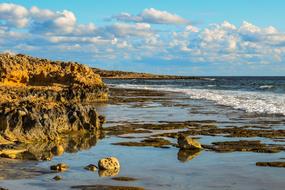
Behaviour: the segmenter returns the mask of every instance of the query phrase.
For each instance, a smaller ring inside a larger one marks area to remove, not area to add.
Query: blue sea
[[[285,115],[285,77],[201,77],[198,79],[192,80],[143,80],[139,79],[123,80],[106,80],[107,83],[114,87],[126,88],[145,89],[176,92],[186,94],[192,99],[208,100],[214,102],[215,104],[227,106],[236,109],[243,110],[247,112],[251,112],[265,114],[270,114]]]

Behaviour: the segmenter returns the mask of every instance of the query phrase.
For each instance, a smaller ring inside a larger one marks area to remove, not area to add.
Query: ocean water
[[[155,90],[168,91],[187,94],[191,99],[207,100],[211,101],[218,105],[228,106],[234,109],[243,110],[250,113],[269,114],[285,115],[285,77],[205,77],[200,80],[114,80],[116,81],[109,80],[105,81],[112,86],[122,88],[148,89]]]

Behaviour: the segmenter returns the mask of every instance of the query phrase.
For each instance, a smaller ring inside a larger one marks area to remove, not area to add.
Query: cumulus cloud
[[[0,6],[0,22],[1,20],[4,24],[5,25],[11,27],[22,28],[28,25],[28,19],[27,17],[29,13],[27,9],[24,7],[19,5],[7,3],[1,3]]]
[[[37,7],[33,7],[32,9],[31,7],[31,14],[30,14],[32,26],[31,24],[31,31],[34,32],[58,33],[72,33],[76,24],[76,18],[73,12],[65,10],[64,10],[60,12],[54,12],[47,10],[41,10]]]
[[[192,25],[185,19],[175,14],[150,8],[144,10],[135,16],[128,13],[122,13],[113,17],[115,19],[120,22],[109,23],[106,25],[97,25],[91,22],[87,24],[78,23],[77,19],[75,14],[69,10],[62,10],[54,11],[33,6],[31,8],[15,4],[0,3],[0,51],[10,50],[17,52],[34,54],[40,52],[44,55],[49,54],[63,58],[90,60],[109,61],[131,61],[149,59],[172,60],[176,62],[214,63],[233,64],[259,64],[282,63],[285,59],[285,34],[273,26],[264,27],[260,27],[244,20],[240,25],[235,25],[227,21],[220,23],[214,23],[202,28]],[[154,24],[169,24],[162,30],[157,30]],[[178,28],[176,24],[182,24]]]
[[[167,12],[168,11],[163,11],[152,8],[151,8],[143,10],[140,14],[136,15],[134,15],[127,13],[122,13],[114,16],[111,18],[118,20],[118,21],[129,22],[141,22],[153,24],[187,24],[188,22],[187,20],[175,14]]]
[[[108,35],[119,37],[137,36],[144,37],[148,37],[152,35],[154,31],[152,31],[151,26],[151,25],[144,23],[129,24],[121,23],[117,23],[112,25],[104,27],[101,32],[105,33],[105,35],[110,34]]]

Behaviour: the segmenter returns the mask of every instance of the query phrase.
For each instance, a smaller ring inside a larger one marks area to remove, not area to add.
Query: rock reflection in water
[[[16,180],[14,179],[19,179],[32,178],[32,177],[41,175],[45,174],[50,173],[50,170],[42,168],[40,168],[34,165],[34,163],[25,161],[25,162],[18,160],[14,160],[5,158],[1,158],[0,161],[0,172],[1,170],[0,176],[0,180],[11,179]]]
[[[180,149],[177,154],[177,159],[182,162],[186,162],[191,160],[198,156],[199,154],[200,156],[201,151],[197,149],[198,150],[192,150]]]
[[[120,170],[121,169],[116,169],[112,170],[99,170],[98,173],[100,177],[113,177],[118,175]]]
[[[21,144],[12,146],[10,153],[11,152],[16,152],[13,150],[21,150],[23,151],[18,151],[19,153],[11,155],[10,156],[8,152],[5,156],[11,158],[26,160],[50,160],[55,156],[59,156],[63,154],[65,152],[72,153],[91,148],[91,147],[96,145],[97,141],[101,138],[101,134],[100,133],[92,134],[88,134],[84,133],[86,134],[70,134],[63,136],[59,139],[57,141],[53,141],[39,142],[31,144]],[[5,149],[5,147],[1,147],[1,149]]]

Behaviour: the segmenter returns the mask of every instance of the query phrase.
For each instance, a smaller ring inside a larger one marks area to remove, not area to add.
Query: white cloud
[[[150,24],[144,23],[129,24],[123,23],[117,23],[112,25],[104,27],[104,29],[101,29],[102,32],[106,34],[113,35],[117,37],[125,37],[132,36],[145,37],[149,37],[153,35],[154,31],[152,31],[151,26]]]
[[[32,24],[31,31],[34,33],[42,33],[40,32],[49,33],[70,33],[74,31],[74,27],[76,26],[76,18],[73,12],[66,10],[64,10],[60,12],[53,12],[49,10],[42,10],[36,7],[32,7],[30,11],[30,19]]]
[[[33,6],[30,10],[30,15],[34,20],[39,21],[46,21],[52,19],[56,17],[56,13],[50,10],[46,9],[41,9],[35,6]]]
[[[280,31],[273,26],[264,27],[260,27],[245,21],[239,26],[226,21],[219,23],[211,24],[207,27],[201,28],[192,25],[185,19],[175,14],[157,10],[152,8],[143,10],[142,12],[136,15],[125,13],[115,16],[117,20],[122,22],[105,25],[97,25],[91,22],[87,24],[77,23],[76,15],[72,12],[67,10],[54,11],[46,9],[42,9],[34,6],[30,8],[14,4],[0,3],[0,51],[9,50],[26,53],[36,53],[49,54],[59,56],[59,58],[66,57],[71,59],[79,57],[86,60],[93,59],[99,60],[103,62],[109,60],[116,61],[153,59],[164,60],[172,60],[180,62],[237,64],[249,63],[256,64],[283,63],[285,59],[285,33]],[[169,24],[162,30],[157,30],[153,24]],[[177,24],[184,24],[181,26],[172,26]]]
[[[24,7],[19,5],[6,3],[1,3],[0,6],[0,20],[4,21],[4,25],[5,25],[18,28],[22,28],[27,26],[28,22],[28,17],[27,19],[28,14],[28,10]]]
[[[192,25],[187,25],[185,28],[186,31],[189,32],[187,31],[195,33],[199,32],[199,29],[196,27]]]
[[[132,15],[128,13],[122,13],[118,15],[111,17],[119,21],[128,22],[141,22],[153,24],[187,24],[188,22],[187,20],[175,14],[167,12],[168,11],[163,11],[152,8],[150,8],[142,11],[140,14],[136,15]]]

